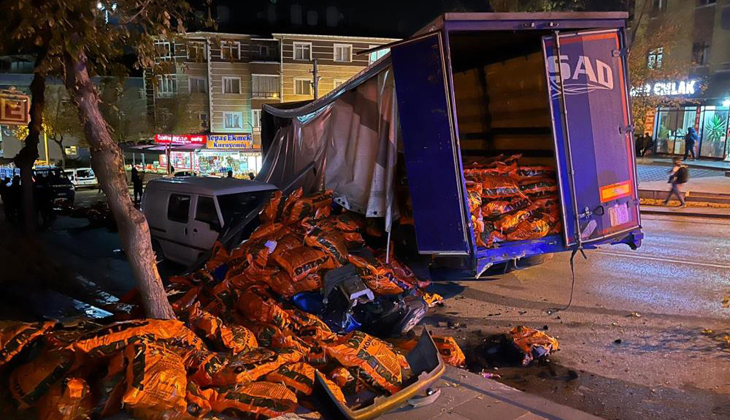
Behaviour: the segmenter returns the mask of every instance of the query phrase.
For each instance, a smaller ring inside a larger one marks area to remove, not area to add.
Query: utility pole
[[[318,99],[318,85],[320,78],[318,75],[318,65],[316,57],[313,61],[313,69],[311,72],[313,76],[313,81],[311,82],[313,90],[313,95],[315,100]]]

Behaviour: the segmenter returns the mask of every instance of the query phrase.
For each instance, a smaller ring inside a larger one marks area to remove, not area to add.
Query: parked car
[[[69,179],[61,168],[49,166],[38,166],[33,169],[33,176],[36,181],[40,180],[42,178],[48,178],[51,188],[54,201],[62,200],[66,200],[69,205],[73,205],[75,198],[75,189],[71,180]]]
[[[98,180],[95,175],[93,169],[88,167],[86,168],[79,168],[67,169],[64,171],[67,176],[76,188],[94,188],[98,187]]]
[[[223,178],[201,177],[173,177],[150,180],[142,198],[141,208],[149,223],[152,239],[157,250],[165,258],[187,266],[192,264],[205,252],[212,248],[222,228],[239,216],[247,213],[267,200],[276,187],[262,182]]]

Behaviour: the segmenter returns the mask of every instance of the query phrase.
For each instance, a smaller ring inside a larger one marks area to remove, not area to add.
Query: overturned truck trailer
[[[412,215],[401,203],[410,202],[418,252],[433,255],[436,260],[479,274],[496,263],[548,253],[593,248],[601,244],[624,244],[637,249],[642,240],[628,85],[625,13],[544,13],[538,14],[452,13],[443,15],[409,39],[390,45],[390,53],[326,96],[312,102],[265,107],[262,133],[264,153],[263,180],[282,186],[290,176],[313,161],[316,169],[301,181],[305,189],[333,188],[338,204],[371,217],[386,217],[386,228],[400,215]],[[506,224],[488,222],[470,201],[469,192],[484,179],[470,176],[476,171],[491,179],[497,157],[521,155],[517,172],[532,173],[538,167],[554,173],[558,220],[549,234],[529,240],[513,240],[499,232],[492,236],[503,239],[485,244],[483,221],[499,227]],[[402,179],[407,179],[406,201],[397,192]]]

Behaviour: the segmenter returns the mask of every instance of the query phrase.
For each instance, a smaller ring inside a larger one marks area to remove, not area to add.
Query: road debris
[[[629,313],[631,314],[626,315],[628,316],[626,317],[641,318],[641,314],[640,314],[637,312],[633,311]]]

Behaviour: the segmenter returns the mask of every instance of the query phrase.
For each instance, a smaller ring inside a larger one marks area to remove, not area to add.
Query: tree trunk
[[[36,229],[37,220],[34,203],[34,196],[32,168],[39,155],[38,150],[39,139],[42,130],[43,116],[45,104],[45,96],[46,74],[40,69],[46,53],[40,53],[36,61],[34,77],[30,85],[30,89],[32,97],[31,101],[29,129],[24,146],[14,158],[15,165],[20,168],[23,218],[26,233],[32,235]]]
[[[63,145],[63,137],[62,135],[60,139],[53,138],[52,140],[59,146],[59,147],[61,154],[61,163],[62,169],[66,170],[66,166],[67,154]]]
[[[118,227],[122,244],[136,279],[145,312],[148,317],[162,319],[174,319],[175,315],[167,298],[156,264],[155,254],[152,247],[148,223],[144,215],[135,208],[130,197],[124,168],[122,151],[112,139],[108,131],[106,123],[100,111],[98,94],[88,74],[87,59],[83,51],[74,56],[67,52],[64,58],[66,70],[66,86],[78,110],[84,129],[86,138],[90,146],[92,167],[107,198]]]

